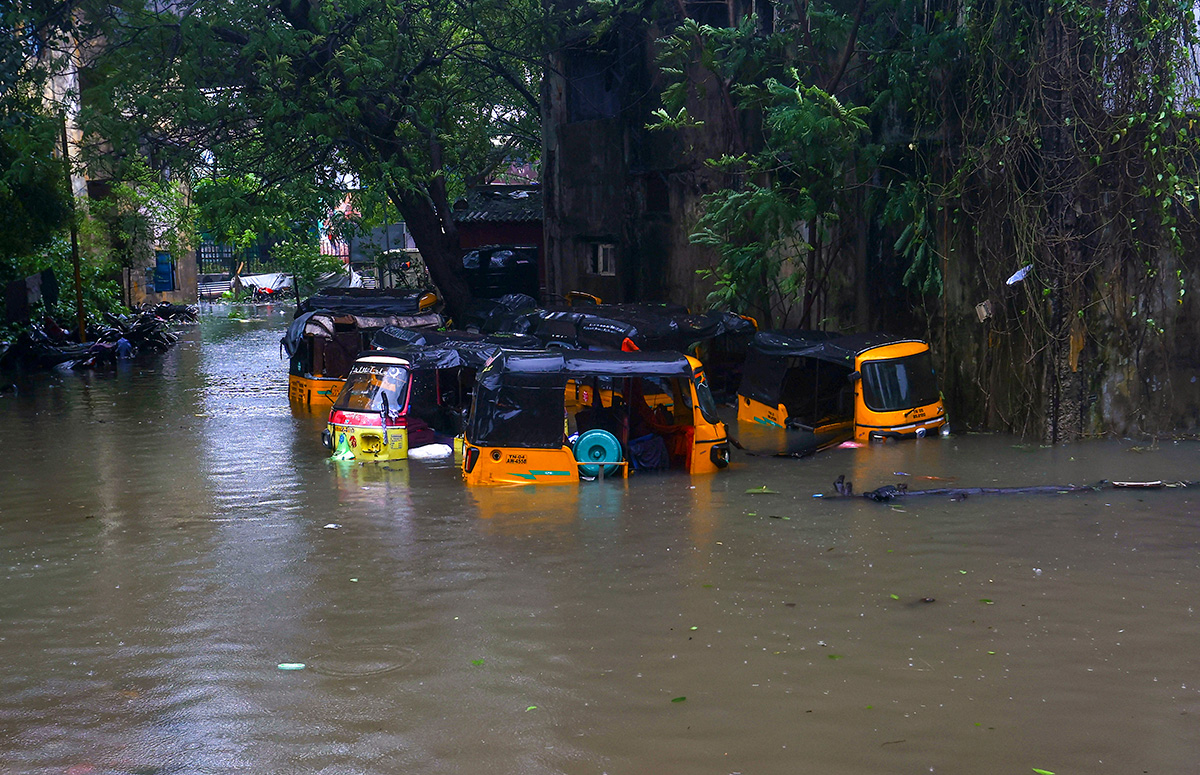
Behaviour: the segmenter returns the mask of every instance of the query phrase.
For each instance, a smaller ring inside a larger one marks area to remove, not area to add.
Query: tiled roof
[[[461,223],[477,223],[494,222],[503,223],[526,222],[538,222],[542,220],[542,199],[540,185],[488,185],[470,189],[464,198],[458,200],[454,205],[454,221]]]

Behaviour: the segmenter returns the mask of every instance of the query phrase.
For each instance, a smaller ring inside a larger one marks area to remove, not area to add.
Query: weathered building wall
[[[697,270],[712,267],[717,258],[711,249],[690,243],[689,237],[701,211],[701,198],[725,184],[704,161],[727,151],[730,133],[727,116],[712,99],[692,105],[691,114],[705,121],[705,127],[684,132],[647,130],[663,86],[655,74],[653,41],[660,33],[652,26],[640,23],[618,28],[600,45],[584,39],[552,53],[543,86],[543,176],[548,290],[553,296],[580,289],[610,301],[670,301],[701,307],[711,287],[697,275]]]
[[[1094,274],[1091,295],[1077,326],[1074,363],[1078,386],[1079,424],[1085,436],[1137,437],[1200,433],[1200,301],[1189,290],[1200,286],[1200,268],[1176,257],[1162,255],[1157,273],[1147,275],[1144,263],[1111,259]],[[1011,431],[1045,440],[1047,419],[1055,409],[1045,380],[1051,349],[1044,330],[1050,315],[1050,298],[1036,273],[1011,286],[1004,283],[1009,274],[990,276],[969,250],[962,250],[948,266],[944,296],[919,302],[927,323],[927,334],[939,360],[942,385],[955,427]],[[1061,342],[1070,351],[1071,341]]]

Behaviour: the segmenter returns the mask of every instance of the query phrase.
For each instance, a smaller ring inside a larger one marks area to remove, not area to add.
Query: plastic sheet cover
[[[568,306],[534,310],[510,316],[504,323],[504,330],[534,334],[545,343],[580,349],[619,350],[626,338],[643,350],[669,350],[685,352],[693,346],[727,334],[752,332],[755,328],[750,321],[726,312],[714,311],[701,314],[690,314],[686,308],[676,305],[621,304],[615,305]]]
[[[550,353],[504,353],[480,372],[466,431],[466,439],[477,446],[532,448],[558,448],[564,441],[564,396],[567,378],[562,356]]]

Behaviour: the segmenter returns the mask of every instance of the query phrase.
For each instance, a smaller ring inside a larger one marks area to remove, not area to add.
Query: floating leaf
[[[485,662],[485,660],[481,658],[482,659],[476,659],[471,661],[472,665],[478,666],[482,666]]]
[[[891,593],[890,598],[894,600],[898,600],[900,599],[898,595],[894,594],[892,594]]]
[[[989,605],[993,604],[993,600],[985,598],[981,598],[978,602]]]
[[[844,655],[836,654],[827,654],[828,658],[834,660],[842,659]]]
[[[747,494],[778,494],[778,492],[774,490],[770,489],[764,485],[760,487],[747,489],[745,492]]]
[[[1055,773],[1051,771],[1037,768],[1032,768],[1032,771],[1038,775],[1055,775]]]
[[[702,588],[711,588],[714,586],[711,584],[704,584],[703,583]]]
[[[693,631],[698,630],[698,628],[697,626],[693,626],[689,629]]]
[[[535,710],[539,707],[535,705],[531,705],[526,708],[526,712],[533,711],[531,710]]]
[[[670,701],[673,703],[680,703],[686,701],[686,696],[681,696],[679,697],[674,698]]]
[[[757,516],[757,513],[755,512],[750,512],[749,511],[748,516],[753,517]]]

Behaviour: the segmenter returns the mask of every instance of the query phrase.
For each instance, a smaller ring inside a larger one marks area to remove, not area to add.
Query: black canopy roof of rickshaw
[[[714,311],[692,315],[685,306],[661,304],[615,304],[611,305],[568,306],[532,310],[515,316],[506,329],[534,335],[546,343],[581,349],[593,348],[619,350],[627,338],[641,349],[659,351],[684,351],[696,344],[730,333],[751,333],[755,325],[747,319],[726,312]]]
[[[829,332],[805,330],[775,330],[758,332],[749,345],[750,350],[767,356],[782,357],[801,357],[812,358],[845,366],[852,369],[857,356],[869,350],[886,345],[909,342],[922,343],[918,340],[880,332],[862,333],[842,335]]]
[[[327,288],[298,303],[294,316],[297,318],[308,312],[323,310],[338,314],[375,317],[413,315],[420,312],[420,299],[428,292],[399,289]]]
[[[444,345],[453,346],[474,343],[486,344],[507,349],[533,350],[541,349],[541,342],[535,337],[523,334],[509,333],[481,334],[467,331],[440,331],[425,329],[406,328],[398,326],[386,326],[374,335],[372,343],[376,349],[386,349],[395,347]]]
[[[564,352],[564,370],[571,376],[657,377],[678,376],[692,376],[692,366],[686,357],[679,353],[643,351],[632,352],[610,351]]]
[[[401,359],[407,363],[405,367],[411,370],[450,369],[463,367],[480,368],[499,352],[498,348],[491,346],[480,348],[463,349],[438,346],[424,347],[399,347],[361,352],[354,363],[361,363],[374,357],[383,356]]]
[[[692,366],[686,356],[676,352],[648,351],[625,352],[617,351],[590,351],[549,350],[537,352],[502,351],[490,370],[495,376],[506,373],[519,374],[561,374],[567,377],[601,376],[636,377],[692,376]]]

